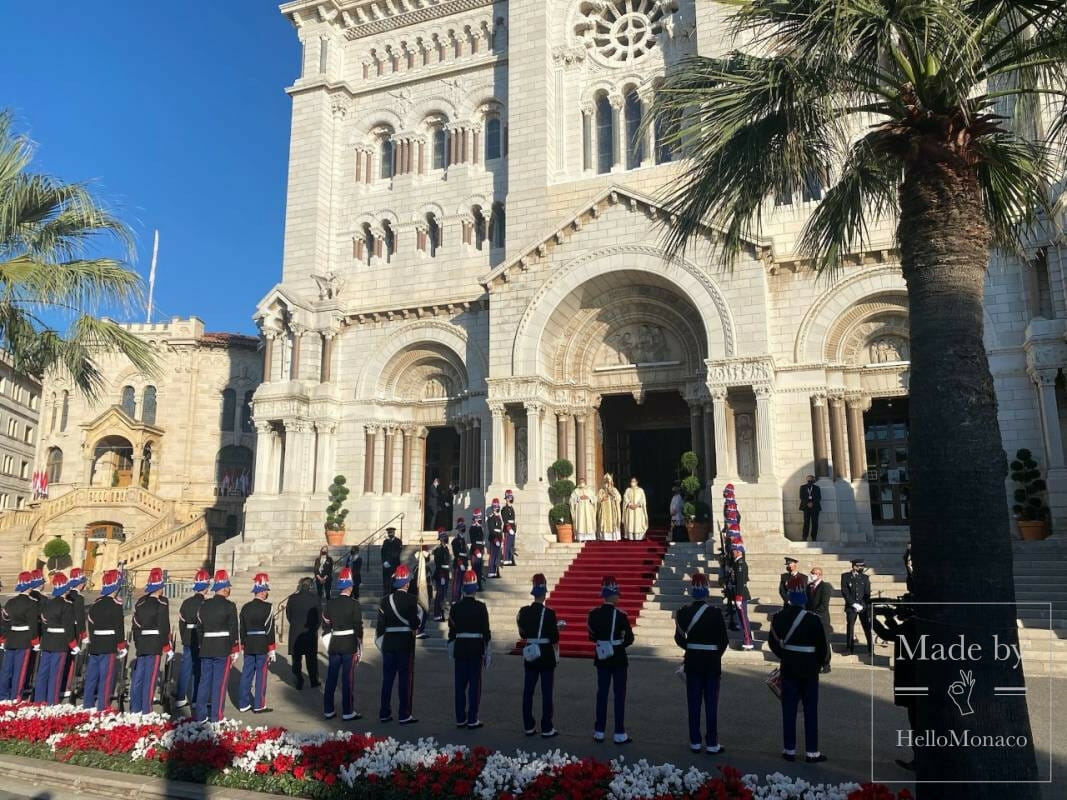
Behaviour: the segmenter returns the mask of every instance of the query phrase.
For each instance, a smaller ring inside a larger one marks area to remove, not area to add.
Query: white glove
[[[168,650],[166,654],[166,660],[168,663],[174,658],[175,654],[176,653],[172,650]]]
[[[233,652],[230,657],[233,664],[236,664],[239,658],[240,654],[240,652]]]
[[[40,652],[40,644],[34,644],[32,648],[33,652]]]
[[[490,665],[492,660],[491,652],[488,648],[484,655],[484,664],[487,669]]]
[[[852,606],[853,607],[855,611],[860,612],[863,610],[863,605],[859,603],[853,603]]]
[[[72,655],[76,655],[80,653],[81,649],[79,646],[76,645],[72,647],[70,651]]]
[[[561,619],[557,621],[557,627],[560,629],[566,628],[567,624],[566,620]]]
[[[268,655],[269,661],[272,665],[277,661],[277,652],[272,650]]]
[[[354,655],[354,659],[357,664],[361,662],[362,658],[362,644],[360,641],[357,645],[357,649]]]
[[[384,562],[383,565],[384,568],[390,568],[391,566],[390,562]]]
[[[117,658],[122,659],[126,657],[128,653],[128,648],[122,648],[117,651]]]
[[[4,643],[0,642],[0,651],[4,651],[6,649],[6,645]]]

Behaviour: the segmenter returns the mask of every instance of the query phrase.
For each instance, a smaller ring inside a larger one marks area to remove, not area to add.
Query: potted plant
[[[43,554],[46,559],[46,567],[49,573],[69,568],[73,564],[70,555],[71,549],[69,543],[61,538],[57,537],[47,542],[43,549]]]
[[[575,488],[574,482],[569,479],[573,472],[573,465],[568,459],[558,459],[549,467],[555,479],[549,484],[549,495],[553,505],[550,514],[550,522],[554,526],[558,541],[562,543],[573,543],[573,529],[569,499]]]
[[[1014,492],[1015,503],[1012,509],[1016,519],[1021,538],[1028,541],[1041,540],[1047,537],[1047,523],[1049,511],[1045,504],[1044,497],[1047,487],[1036,462],[1028,449],[1018,449],[1015,459],[1010,463],[1010,474],[1012,479],[1018,486]]]
[[[326,509],[325,534],[329,546],[339,546],[343,544],[345,535],[345,520],[349,512],[343,507],[350,491],[346,485],[346,480],[344,476],[338,475],[334,479],[328,490],[329,502]]]
[[[684,498],[683,511],[686,521],[687,534],[690,542],[703,542],[707,540],[710,528],[710,505],[697,499],[704,486],[697,476],[699,460],[695,452],[687,451],[680,457],[680,471],[684,474],[679,483]]]

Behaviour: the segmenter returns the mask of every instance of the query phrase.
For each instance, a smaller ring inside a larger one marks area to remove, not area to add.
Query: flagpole
[[[147,309],[147,317],[146,322],[150,324],[152,320],[154,290],[159,242],[159,232],[157,228],[154,232],[154,239],[153,252],[150,270]]]

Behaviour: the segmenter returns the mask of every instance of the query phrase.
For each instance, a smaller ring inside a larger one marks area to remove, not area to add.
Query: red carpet
[[[620,588],[618,608],[626,613],[632,626],[636,621],[667,550],[665,530],[650,530],[646,539],[638,542],[624,541],[615,542],[599,541],[587,542],[549,595],[547,603],[568,626],[561,631],[560,654],[566,657],[593,658],[595,644],[589,640],[586,624],[587,613],[601,602],[600,588],[603,576],[615,576]]]

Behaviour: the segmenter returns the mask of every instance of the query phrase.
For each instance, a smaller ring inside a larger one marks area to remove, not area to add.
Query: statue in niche
[[[891,363],[910,360],[910,353],[908,342],[900,336],[883,336],[874,340],[869,347],[869,357],[871,363]]]
[[[526,484],[528,479],[528,439],[526,426],[520,426],[515,428],[515,482],[517,486],[522,486]]]
[[[608,352],[605,361],[611,360],[613,365],[622,365],[663,362],[671,359],[671,349],[662,326],[645,323],[614,332],[605,338],[605,342]]]
[[[424,399],[438,399],[447,398],[451,393],[451,388],[450,383],[446,378],[439,376],[435,376],[428,379],[424,385],[424,390],[423,395]]]
[[[749,413],[740,413],[735,416],[735,431],[737,462],[737,468],[739,476],[747,478],[757,478],[757,458],[753,415]]]

